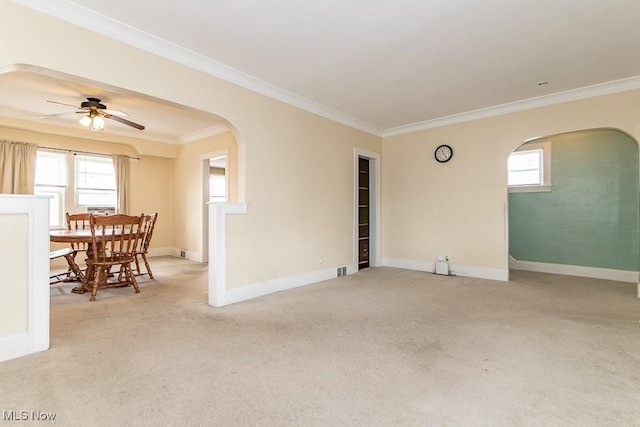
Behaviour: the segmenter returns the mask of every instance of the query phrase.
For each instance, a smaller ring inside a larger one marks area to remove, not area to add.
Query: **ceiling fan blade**
[[[113,116],[118,116],[125,117],[129,116],[127,113],[119,110],[118,110],[105,109],[101,111]]]
[[[71,107],[75,109],[77,109],[82,108],[75,105],[73,105],[65,103],[54,101],[47,100],[46,102],[62,105],[68,106]]]
[[[71,112],[67,112],[51,114],[41,115],[37,117],[40,119],[44,119],[48,118],[53,117],[68,115],[82,113],[86,113],[86,111],[69,111]]]
[[[118,116],[108,115],[108,114],[104,116],[124,124],[135,128],[140,130],[144,130],[145,128],[144,126],[130,121]]]

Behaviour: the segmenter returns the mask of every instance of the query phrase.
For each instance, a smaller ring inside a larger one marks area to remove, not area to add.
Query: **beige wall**
[[[610,127],[625,131],[638,140],[640,135],[640,91],[636,90],[577,101],[386,138],[383,143],[382,181],[383,257],[407,260],[433,262],[439,253],[446,252],[454,264],[471,267],[507,270],[506,210],[507,206],[507,158],[511,151],[528,139],[583,129]],[[453,160],[445,164],[438,164],[433,157],[434,149],[441,144],[450,144],[454,150]]]
[[[27,296],[29,273],[29,264],[28,253],[29,235],[28,214],[0,214],[0,228],[2,232],[0,240],[0,254],[2,254],[2,261],[0,265],[0,276],[3,280],[0,284],[0,338],[15,334],[27,332],[28,328],[28,305]]]
[[[229,288],[353,264],[353,243],[354,147],[380,152],[381,139],[281,104],[270,111],[274,120],[270,128],[264,128],[260,134],[246,133],[243,137],[256,143],[247,148],[246,164],[248,215],[228,217],[228,280]]]
[[[151,250],[158,248],[175,248],[173,225],[175,213],[173,204],[174,184],[173,177],[174,159],[146,156],[140,156],[140,160],[130,162],[130,180],[131,190],[130,201],[131,205],[130,213],[137,215],[143,213],[159,213],[150,245]]]
[[[236,140],[230,131],[180,146],[179,157],[175,160],[174,183],[175,188],[174,197],[174,211],[175,217],[173,222],[174,248],[184,249],[193,254],[202,255],[202,225],[205,203],[204,194],[202,190],[203,178],[203,156],[226,149],[228,153],[227,166],[227,174],[229,182],[229,201],[237,201],[238,195],[237,189],[238,175],[238,152]]]

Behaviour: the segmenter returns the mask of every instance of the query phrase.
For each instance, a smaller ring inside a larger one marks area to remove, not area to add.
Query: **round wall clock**
[[[434,155],[435,159],[439,162],[442,163],[446,162],[450,160],[453,154],[453,152],[452,148],[448,145],[441,145],[435,149]]]

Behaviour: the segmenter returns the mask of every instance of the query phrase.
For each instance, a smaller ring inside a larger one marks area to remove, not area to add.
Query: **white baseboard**
[[[248,300],[269,294],[298,287],[304,286],[335,278],[337,277],[337,267],[293,276],[263,282],[237,288],[226,289],[225,305]],[[357,272],[357,265],[347,265],[347,275]]]
[[[470,277],[502,281],[508,281],[508,270],[487,268],[483,267],[464,266],[451,264],[451,270],[453,274],[460,276]],[[435,262],[409,260],[384,257],[382,265],[392,267],[419,271],[434,272]]]
[[[590,267],[558,264],[534,262],[518,260],[509,255],[509,264],[512,269],[564,275],[593,278],[616,281],[634,283],[639,283],[639,273],[636,271],[629,271]]]
[[[178,256],[179,258],[179,250],[173,248],[167,247],[163,247],[165,248],[149,248],[148,255],[149,257],[166,256]]]
[[[383,257],[382,259],[382,265],[392,267],[418,271],[433,272],[435,267],[435,262],[419,261],[393,258]]]
[[[0,362],[2,362],[49,349],[49,341],[48,328],[46,339],[43,337],[34,337],[34,334],[26,332],[0,337]]]
[[[176,248],[163,248],[149,248],[149,257],[158,256],[173,256],[178,258],[182,258],[181,253],[182,249]],[[184,259],[185,259],[197,262],[202,262],[202,258],[201,253],[195,252],[186,251]]]
[[[640,276],[638,272],[588,267],[521,261],[509,256],[509,267],[512,269],[573,276],[594,278],[632,283],[638,283],[637,296],[640,299]],[[315,283],[336,277],[336,268],[304,274],[297,276],[279,279],[228,290],[227,295],[227,303],[238,302],[284,290]],[[461,276],[503,281],[509,281],[508,270],[459,266],[452,264],[451,268],[454,274]],[[436,263],[431,262],[399,259],[384,257],[381,265],[418,271],[433,272]],[[174,248],[151,248],[148,256],[174,256],[180,258],[180,249]],[[358,264],[347,265],[347,274],[350,275],[358,272]],[[187,259],[199,262],[199,253],[187,252]]]

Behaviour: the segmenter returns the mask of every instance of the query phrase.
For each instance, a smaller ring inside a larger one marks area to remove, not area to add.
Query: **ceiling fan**
[[[38,118],[45,118],[65,115],[70,114],[83,114],[80,123],[94,131],[103,130],[105,123],[104,118],[113,120],[140,130],[145,130],[144,126],[123,118],[123,116],[128,116],[127,113],[117,110],[113,110],[107,109],[106,105],[102,104],[100,99],[91,97],[87,97],[87,101],[82,102],[79,107],[73,105],[55,101],[46,101],[50,103],[64,105],[76,109],[76,111],[44,115],[39,116]]]

